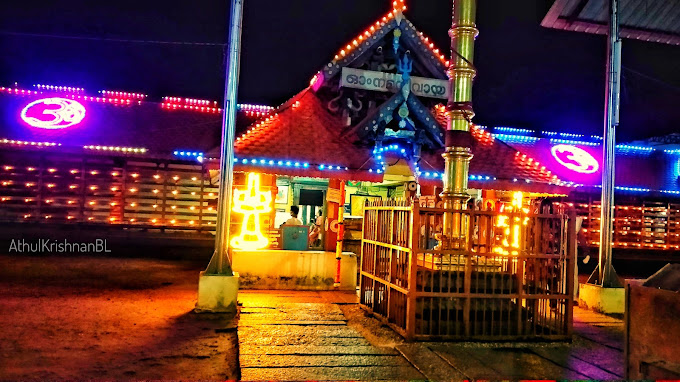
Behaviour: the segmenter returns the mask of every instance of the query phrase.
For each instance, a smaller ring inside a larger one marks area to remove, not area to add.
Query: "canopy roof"
[[[620,0],[620,11],[621,37],[674,45],[680,45],[680,1],[674,0]],[[556,0],[542,21],[540,25],[550,28],[598,34],[607,34],[608,28],[608,8],[609,0]]]

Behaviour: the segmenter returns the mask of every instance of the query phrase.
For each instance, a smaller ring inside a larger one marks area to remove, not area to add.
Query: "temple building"
[[[316,73],[310,73],[310,84],[279,106],[239,105],[235,151],[235,188],[246,187],[248,172],[261,174],[260,187],[272,194],[273,208],[262,217],[261,226],[272,246],[280,246],[279,227],[287,219],[290,206],[299,206],[302,223],[309,226],[323,214],[323,232],[314,247],[334,252],[340,215],[347,217],[346,249],[358,251],[351,243],[360,229],[366,200],[419,197],[435,205],[442,188],[445,106],[451,89],[447,77],[447,50],[440,50],[398,10],[394,10],[363,30]],[[217,206],[217,174],[222,110],[217,102],[171,96],[153,100],[144,94],[104,90],[96,92],[80,88],[37,84],[29,87],[16,84],[0,88],[0,221],[14,223],[97,225],[123,229],[212,232]],[[584,217],[589,245],[597,246],[601,138],[563,132],[530,130],[518,128],[472,126],[473,145],[469,181],[471,207],[496,208],[512,202],[514,193],[522,191],[526,200],[549,200],[564,208],[573,207]],[[617,211],[615,247],[664,249],[680,249],[679,149],[660,139],[617,146]],[[231,222],[236,230],[241,221],[236,219]]]

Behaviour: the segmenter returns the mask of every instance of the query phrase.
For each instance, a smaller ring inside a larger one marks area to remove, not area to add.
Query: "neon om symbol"
[[[272,197],[270,192],[264,192],[260,191],[260,178],[259,174],[253,173],[248,173],[248,185],[246,190],[242,190],[234,189],[233,206],[233,211],[244,215],[240,234],[231,240],[232,247],[248,250],[255,250],[265,248],[270,241],[261,233],[260,214],[272,211]]]
[[[551,152],[554,158],[563,166],[573,171],[585,174],[589,174],[597,172],[599,168],[599,164],[595,158],[586,151],[573,145],[559,144],[551,148]]]
[[[55,97],[42,99],[29,103],[21,112],[21,118],[29,125],[33,127],[45,129],[63,129],[78,124],[84,119],[86,110],[83,105],[74,100]]]

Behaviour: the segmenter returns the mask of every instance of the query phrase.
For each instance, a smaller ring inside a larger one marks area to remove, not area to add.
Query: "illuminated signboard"
[[[21,117],[24,122],[33,127],[44,129],[63,129],[78,124],[84,119],[86,110],[83,105],[74,100],[64,98],[54,97],[41,99],[32,102],[25,106],[21,112]]]
[[[565,144],[560,144],[552,147],[551,152],[554,158],[563,166],[573,171],[584,174],[591,174],[597,172],[599,169],[599,163],[590,153],[576,146]]]

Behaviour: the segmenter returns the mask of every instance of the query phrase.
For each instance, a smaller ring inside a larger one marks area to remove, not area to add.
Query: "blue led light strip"
[[[537,137],[519,135],[505,134],[491,134],[493,138],[499,139],[503,141],[507,141],[528,142],[535,142],[541,139]]]
[[[399,153],[405,157],[407,156],[406,149],[397,144],[392,144],[378,148],[373,148],[373,155],[375,160],[380,164],[382,168],[374,171],[380,173],[384,172],[387,166],[384,160],[383,155],[384,152],[394,152]],[[373,172],[373,169],[368,171]]]
[[[616,149],[618,150],[627,151],[632,151],[651,152],[655,150],[655,149],[651,147],[639,146],[635,146],[622,144],[620,145],[616,145]]]
[[[505,127],[494,127],[494,131],[506,132],[517,133],[523,133],[530,134],[535,132],[532,130],[519,128]]]
[[[193,158],[202,163],[205,157],[204,153],[203,152],[191,151],[181,151],[177,150],[179,151],[174,151],[174,155],[176,156],[188,158]]]
[[[561,144],[582,145],[591,146],[599,146],[600,144],[601,143],[597,142],[579,141],[566,139],[553,138],[549,140],[552,145],[556,143]]]
[[[234,158],[235,163],[245,165],[250,165],[272,167],[298,168],[305,169],[312,167],[308,162],[295,161],[291,160],[280,160],[256,158],[238,158]],[[325,164],[315,165],[318,170],[327,171],[349,171],[348,167]]]
[[[444,172],[422,172],[418,170],[417,170],[419,175],[426,178],[439,179],[440,179],[444,176]],[[481,175],[472,175],[473,174],[469,175],[469,180],[486,181],[497,180],[497,178],[496,177]]]
[[[407,153],[406,152],[406,149],[396,144],[390,144],[392,145],[385,146],[378,149],[374,148],[373,153],[374,154],[378,154],[384,152],[392,151],[399,152],[403,154]]]
[[[176,156],[187,157],[203,157],[205,156],[204,153],[200,152],[192,151],[181,151],[177,150],[179,151],[174,151],[174,155]]]
[[[637,192],[644,193],[657,192],[676,195],[680,195],[680,191],[676,190],[654,190],[647,188],[639,187],[619,186],[615,186],[615,189],[621,191]],[[601,185],[596,185],[593,187],[600,188],[601,188]]]

